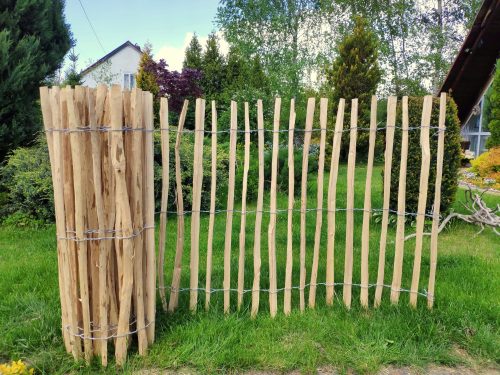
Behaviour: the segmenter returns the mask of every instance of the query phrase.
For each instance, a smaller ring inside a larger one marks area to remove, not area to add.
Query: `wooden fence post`
[[[184,209],[182,187],[181,169],[180,148],[181,140],[189,101],[185,99],[179,119],[176,141],[174,150],[175,154],[176,184],[177,214],[177,235],[176,252],[172,277],[171,291],[168,309],[172,312],[177,308],[178,304],[179,290],[182,266],[182,260],[184,245]]]
[[[169,155],[170,151],[169,138],[169,125],[168,98],[160,98],[160,126],[161,142],[162,164],[162,187],[160,215],[159,249],[158,256],[158,273],[159,293],[164,311],[168,311],[168,306],[166,298],[164,277],[166,236],[167,215],[169,186],[170,159]]]
[[[256,315],[259,309],[260,287],[261,257],[261,237],[262,215],[263,205],[264,183],[264,125],[262,100],[259,99],[257,103],[257,116],[258,138],[258,162],[259,166],[258,177],[258,190],[255,225],[254,244],[254,277],[252,291],[252,300],[251,315],[253,319]]]
[[[406,216],[405,218],[406,204],[406,181],[407,169],[409,125],[408,102],[408,97],[406,96],[402,98],[402,130],[401,153],[399,179],[398,194],[397,223],[395,243],[395,253],[394,268],[393,272],[396,277],[401,274],[399,270],[402,266],[404,250],[405,224]],[[393,295],[391,291],[391,299]]]
[[[209,224],[207,244],[207,261],[206,272],[205,301],[205,309],[208,311],[210,305],[211,289],[212,258],[213,248],[213,238],[215,215],[216,193],[216,184],[217,162],[217,113],[215,100],[211,102],[212,122],[211,161],[211,196],[210,203]]]
[[[343,127],[345,104],[345,99],[340,99],[337,112],[335,129],[333,138],[332,153],[330,171],[328,193],[328,210],[327,219],[328,223],[327,246],[326,271],[326,301],[327,305],[333,305],[334,289],[334,257],[335,235],[336,191],[337,186],[338,170],[340,151],[341,140],[343,131]]]
[[[352,279],[353,257],[354,216],[354,172],[356,156],[357,127],[358,105],[358,99],[352,99],[351,104],[351,116],[350,139],[348,159],[347,180],[346,222],[346,238],[345,259],[344,278],[343,295],[344,303],[348,309],[351,305]]]
[[[234,211],[235,170],[236,156],[237,128],[237,103],[231,100],[231,118],[230,139],[229,162],[228,194],[225,238],[224,257],[224,313],[229,313],[230,305],[230,292],[231,264],[231,253],[232,227]]]
[[[246,223],[247,187],[249,167],[250,157],[250,131],[249,108],[248,102],[244,102],[245,118],[245,135],[244,158],[242,189],[241,220],[240,225],[239,244],[239,248],[238,281],[238,293],[237,308],[239,310],[243,301],[244,279],[245,263],[245,253],[246,231]]]
[[[360,301],[362,306],[366,308],[368,307],[368,294],[369,272],[369,242],[371,207],[371,199],[372,177],[373,164],[377,125],[377,97],[372,95],[371,104],[371,109],[369,143],[366,178],[365,185],[364,209],[363,214],[362,238],[361,259],[361,282]]]
[[[270,218],[268,230],[268,245],[269,267],[269,295],[270,313],[271,317],[275,316],[277,312],[277,291],[276,268],[276,241],[275,236],[277,212],[276,192],[277,186],[277,169],[279,146],[279,128],[281,104],[281,98],[276,98],[275,101],[274,118],[272,156],[271,175],[270,200]]]
[[[379,258],[378,265],[377,282],[375,294],[374,305],[376,308],[380,305],[384,283],[385,261],[385,257],[387,241],[387,235],[389,214],[390,192],[391,171],[392,167],[393,147],[396,119],[396,110],[397,98],[394,96],[390,96],[387,102],[386,145],[384,157],[384,180],[383,203],[382,221],[379,248]]]
[[[317,186],[317,201],[316,222],[313,253],[313,260],[311,272],[309,295],[309,307],[313,308],[315,307],[317,276],[318,270],[321,234],[323,210],[323,195],[324,175],[325,153],[326,134],[328,99],[324,98],[320,98],[320,148],[318,165]]]
[[[421,172],[420,177],[419,196],[417,212],[416,229],[416,237],[414,257],[414,262],[410,296],[410,305],[416,308],[417,302],[421,263],[421,257],[423,241],[423,236],[426,214],[426,210],[430,161],[431,157],[430,150],[429,134],[433,100],[432,95],[424,96],[424,101],[420,137],[420,142],[422,150]]]
[[[307,182],[308,166],[310,143],[314,117],[315,103],[315,98],[309,98],[307,105],[306,119],[303,150],[302,170],[301,181],[301,208],[300,215],[301,219],[300,224],[300,283],[299,287],[300,303],[300,310],[304,312],[305,306],[305,296],[306,264],[306,225],[307,203]]]
[[[193,179],[191,229],[190,275],[190,311],[196,311],[198,299],[198,284],[199,262],[199,250],[200,220],[201,195],[203,179],[203,147],[204,129],[205,107],[205,100],[201,99],[196,99],[195,131],[194,149],[193,172]]]
[[[289,172],[288,201],[287,224],[287,251],[286,264],[285,279],[284,302],[284,314],[289,315],[291,311],[292,274],[293,262],[293,210],[295,198],[294,195],[295,194],[294,189],[295,182],[294,171],[294,132],[296,115],[295,110],[295,100],[291,98],[290,107],[288,143],[288,166]]]
[[[434,198],[433,217],[431,233],[430,262],[430,272],[429,276],[427,298],[428,308],[432,308],[434,300],[435,280],[438,246],[438,231],[440,216],[441,192],[442,175],[443,167],[444,145],[445,132],[446,112],[446,108],[447,102],[446,93],[441,93],[440,98],[439,127],[436,169],[435,192]]]

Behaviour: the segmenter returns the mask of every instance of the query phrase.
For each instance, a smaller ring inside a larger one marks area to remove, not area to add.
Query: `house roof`
[[[134,44],[130,41],[126,41],[126,42],[116,48],[98,60],[94,63],[83,70],[82,70],[80,74],[83,75],[87,73],[93,69],[119,52],[127,47],[131,47],[137,51],[138,53],[142,53],[142,52],[139,46]]]
[[[454,99],[458,107],[458,115],[462,123],[467,120],[471,113],[473,108],[479,100],[489,83],[494,71],[496,61],[500,56],[500,0],[484,0],[484,1],[464,42],[441,88],[440,92],[449,92]]]

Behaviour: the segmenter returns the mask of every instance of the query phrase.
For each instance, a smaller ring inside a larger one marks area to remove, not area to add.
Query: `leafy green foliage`
[[[445,126],[446,125],[443,170],[441,192],[441,213],[447,213],[453,205],[457,189],[457,181],[461,155],[460,136],[460,125],[455,102],[450,98],[447,103]],[[419,185],[421,162],[420,131],[409,131],[409,141],[407,165],[406,190],[406,212],[417,212],[419,192]],[[391,191],[390,208],[397,211],[397,205],[401,147],[401,129],[396,128],[392,163],[391,180]],[[428,186],[426,212],[431,212],[434,199],[438,134],[436,129],[431,129],[430,136],[431,160]],[[419,126],[421,121],[423,98],[419,97],[409,97],[409,121],[410,127]],[[432,110],[431,126],[437,126],[439,115],[439,99],[434,99]],[[401,119],[401,103],[398,105],[398,119]]]
[[[63,10],[64,4],[63,0],[42,0],[38,1],[24,0],[7,0],[2,2],[0,10],[0,160],[4,159],[8,151],[20,145],[26,145],[33,140],[33,135],[40,126],[40,109],[36,102],[38,98],[38,88],[41,82],[59,68],[64,56],[70,47],[70,34],[68,25],[64,21]]]
[[[500,146],[500,60],[498,60],[495,74],[493,82],[491,86],[489,97],[490,109],[490,117],[488,125],[489,130],[491,134],[487,140],[487,147],[491,147]]]
[[[326,13],[331,10],[327,2],[316,0],[301,0],[279,1],[257,0],[244,1],[236,0],[222,0],[218,9],[216,22],[222,30],[227,41],[234,47],[248,60],[257,55],[261,58],[265,70],[268,74],[270,87],[276,95],[289,98],[297,96],[301,88],[301,84],[304,80],[304,70],[316,66],[324,46],[331,42],[330,34],[322,28]]]
[[[369,127],[370,117],[370,106],[371,96],[375,94],[382,75],[378,62],[378,52],[379,44],[376,36],[370,28],[366,19],[359,17],[355,17],[352,32],[344,37],[337,47],[338,55],[331,65],[325,68],[326,82],[324,89],[332,99],[335,108],[339,102],[340,98],[346,99],[346,114],[344,118],[348,119],[352,99],[358,98],[358,127]],[[362,157],[367,155],[369,132],[358,132],[357,145],[357,153]],[[344,131],[341,146],[341,156],[345,159],[348,153],[349,141],[349,133]],[[328,152],[332,148],[330,143]]]
[[[17,218],[22,217],[24,222],[28,217],[35,220],[52,221],[54,214],[53,195],[51,173],[47,147],[44,140],[39,139],[35,145],[31,147],[21,147],[16,149],[8,156],[4,165],[0,170],[1,186],[7,193],[7,201],[1,212],[2,216],[6,216],[10,214],[15,214]]]

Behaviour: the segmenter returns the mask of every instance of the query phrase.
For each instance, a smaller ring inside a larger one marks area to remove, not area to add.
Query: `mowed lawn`
[[[353,305],[349,311],[342,304],[342,286],[336,286],[336,299],[333,308],[325,305],[325,286],[318,286],[316,308],[300,313],[298,290],[292,292],[293,313],[287,317],[283,314],[283,292],[278,294],[279,312],[275,319],[269,317],[268,293],[261,293],[260,313],[256,319],[250,319],[251,294],[246,293],[241,311],[236,311],[236,292],[231,295],[232,313],[223,315],[222,292],[213,293],[210,312],[204,312],[204,292],[200,292],[199,312],[193,315],[188,309],[189,292],[182,292],[180,299],[180,307],[173,315],[163,312],[158,298],[156,325],[156,341],[146,357],[135,356],[135,346],[129,350],[130,358],[124,370],[131,373],[141,369],[188,369],[202,373],[265,370],[281,372],[295,369],[313,373],[318,367],[329,366],[345,371],[350,369],[360,373],[371,373],[387,365],[424,367],[429,364],[462,365],[473,367],[498,367],[500,360],[500,239],[487,229],[477,236],[478,227],[455,221],[440,235],[435,304],[433,311],[427,310],[425,298],[420,297],[416,311],[408,306],[408,293],[402,293],[399,306],[392,306],[389,301],[389,289],[384,290],[382,306],[377,309],[372,308],[374,289],[370,289],[370,308],[366,311],[359,304],[359,288],[353,286]],[[0,361],[23,359],[42,373],[101,372],[97,359],[91,366],[74,362],[64,349],[61,337],[55,231],[53,225],[40,229],[0,228]],[[222,288],[225,214],[217,214],[216,218],[212,288]],[[287,214],[279,214],[276,228],[278,287],[284,287]],[[343,282],[345,234],[345,212],[337,212],[335,259],[335,282]],[[253,234],[255,215],[250,213],[247,218],[245,288],[251,288],[253,276]],[[375,284],[378,260],[380,225],[371,219],[370,250],[370,282]],[[168,222],[166,264],[166,285],[170,284],[176,237],[175,215],[171,215]],[[353,282],[359,282],[362,212],[356,212],[355,219]],[[231,287],[236,288],[240,215],[235,213],[232,241]],[[299,286],[299,255],[300,217],[298,213],[293,216],[294,262],[293,285]],[[208,216],[203,216],[201,221],[200,258],[200,288],[205,285],[206,251]],[[262,288],[268,288],[267,227],[270,216],[265,213],[262,230]],[[307,217],[307,282],[310,276],[316,212],[308,212]],[[403,287],[410,287],[415,239],[405,243]],[[356,168],[355,207],[363,208],[365,169],[361,166]],[[323,225],[318,282],[325,282],[327,212],[323,216]],[[382,207],[381,166],[374,169],[372,199],[374,208]],[[391,284],[395,227],[390,227],[388,240],[385,284]],[[424,239],[420,290],[427,288],[429,268],[429,238]],[[186,246],[183,262],[182,287],[189,287],[189,258],[190,226],[186,219]],[[344,208],[346,192],[346,166],[340,166],[337,207]],[[316,176],[310,176],[308,207],[316,206]],[[463,211],[464,192],[459,190],[454,210]],[[491,206],[500,202],[500,196],[484,195],[485,201]],[[279,194],[278,209],[287,208],[287,196]],[[107,370],[114,374],[117,370],[111,363]],[[269,197],[265,197],[265,210],[269,209]],[[296,208],[300,208],[300,199],[296,198]],[[407,226],[407,234],[415,229]],[[325,207],[327,181],[325,177]],[[247,209],[255,209],[253,202]]]

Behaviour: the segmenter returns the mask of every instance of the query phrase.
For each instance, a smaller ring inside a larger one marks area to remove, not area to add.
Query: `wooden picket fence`
[[[137,89],[122,92],[120,85],[109,88],[103,85],[95,89],[80,87],[52,88],[40,87],[41,105],[52,170],[55,204],[60,294],[62,315],[62,331],[66,348],[77,360],[83,356],[89,362],[94,355],[100,355],[103,366],[107,364],[108,352],[108,341],[113,341],[117,364],[124,364],[133,333],[137,333],[139,354],[144,354],[154,340],[156,296],[153,175],[153,118],[152,95]]]
[[[295,101],[291,99],[288,129],[280,129],[281,99],[275,99],[273,129],[265,129],[263,103],[257,100],[256,129],[251,127],[249,103],[244,103],[244,130],[238,129],[237,103],[232,101],[230,109],[228,189],[224,233],[215,233],[218,146],[217,113],[215,102],[211,101],[211,130],[205,130],[205,99],[196,99],[190,231],[189,287],[181,287],[186,228],[181,169],[181,146],[189,103],[184,101],[177,129],[169,129],[168,99],[162,98],[160,104],[160,129],[153,129],[153,96],[136,88],[126,92],[116,85],[109,88],[103,85],[95,88],[40,88],[41,105],[51,165],[54,189],[59,279],[64,347],[77,359],[100,355],[103,366],[108,363],[108,343],[114,343],[114,353],[119,366],[125,362],[131,338],[137,336],[139,354],[145,354],[154,339],[157,288],[164,309],[171,312],[179,308],[179,292],[189,290],[189,309],[195,312],[201,300],[199,291],[204,291],[206,309],[210,309],[212,292],[223,291],[223,311],[228,313],[232,307],[231,296],[235,291],[237,309],[242,307],[244,293],[251,293],[250,313],[253,318],[258,313],[261,293],[268,293],[270,314],[273,318],[278,313],[278,292],[283,291],[283,312],[288,315],[292,310],[292,289],[298,289],[300,311],[306,308],[306,291],[308,287],[308,307],[315,308],[318,285],[325,286],[326,305],[333,305],[336,285],[342,285],[343,303],[349,308],[352,303],[352,287],[360,285],[360,305],[369,307],[369,287],[375,287],[373,306],[381,305],[383,287],[390,287],[390,302],[397,304],[401,291],[405,227],[405,196],[409,122],[407,97],[402,97],[401,152],[394,264],[391,286],[384,285],[388,236],[391,171],[396,123],[397,97],[388,97],[385,133],[384,189],[376,284],[369,284],[370,233],[372,176],[377,128],[377,98],[372,97],[366,179],[363,208],[354,207],[354,186],[358,124],[358,99],[351,101],[350,127],[344,129],[345,99],[338,103],[333,138],[327,141],[328,99],[321,98],[319,105],[319,129],[314,127],[316,100],[308,99],[304,130],[296,128]],[[422,154],[414,258],[409,304],[415,308],[418,298],[429,173],[431,158],[429,135],[431,124],[432,96],[425,96],[423,103],[420,136]],[[278,221],[277,188],[280,134],[288,135],[288,197],[287,212],[287,233],[284,283],[279,282],[276,231]],[[432,219],[429,280],[426,294],[429,308],[433,306],[437,253],[437,244],[445,128],[446,94],[441,94],[440,103],[435,191]],[[248,219],[247,199],[252,131],[257,134],[258,184],[254,228],[252,288],[245,290],[246,231]],[[309,280],[306,285],[307,234],[306,217],[309,212],[307,190],[312,133],[315,129],[320,131],[314,240]],[[161,145],[162,181],[158,259],[156,263],[154,228],[155,224],[153,131],[160,131]],[[208,231],[201,227],[201,202],[204,161],[203,146],[206,135],[211,137],[211,169],[210,202]],[[344,131],[349,133],[346,207],[337,207],[337,185],[341,142]],[[335,279],[334,259],[336,248],[335,230],[338,211],[344,211],[346,219],[343,282]],[[168,195],[175,188],[177,232],[173,262],[165,265],[166,242],[174,235],[167,231]],[[294,135],[299,130],[303,132],[300,208],[295,207]],[[358,285],[353,279],[355,222],[354,215],[356,210],[364,211],[361,232],[361,277]],[[244,134],[244,151],[241,208],[235,209],[237,141],[239,132]],[[264,211],[265,181],[265,131],[272,133],[271,179],[269,191],[269,211]],[[234,212],[240,212],[237,281],[231,280],[231,262],[234,256],[233,235]],[[224,252],[222,289],[213,289],[212,277],[214,253]],[[297,250],[293,238],[293,212],[298,210],[300,214],[299,270],[293,268]],[[268,275],[262,273],[263,214],[269,213],[267,232]],[[327,185],[327,205],[323,208],[326,143],[332,141],[332,153]],[[175,187],[169,186],[170,170],[170,134],[175,134]],[[200,287],[200,257],[206,252],[205,285]],[[326,257],[321,257],[325,244],[321,243],[324,210],[326,214]],[[165,285],[165,266],[173,267],[171,283]],[[325,280],[319,280],[318,271],[321,261],[326,266]],[[200,252],[200,233],[208,236],[207,247]],[[223,248],[214,248],[214,237],[225,239]],[[292,285],[293,274],[299,272],[299,285]],[[268,289],[260,287],[264,277],[268,278]]]
[[[377,307],[381,304],[383,287],[390,288],[390,301],[397,305],[402,287],[403,257],[405,245],[405,206],[409,124],[408,97],[402,97],[401,152],[394,262],[391,285],[384,285],[390,207],[391,170],[396,123],[397,98],[391,95],[387,102],[387,122],[385,128],[384,186],[380,241],[378,251],[378,268],[376,284],[369,284],[370,222],[372,212],[371,195],[376,132],[383,129],[377,127],[377,97],[372,97],[369,130],[369,144],[363,209],[354,207],[354,184],[358,128],[358,99],[351,101],[350,127],[344,129],[345,99],[338,103],[327,189],[327,230],[326,259],[320,259],[322,244],[325,154],[327,136],[328,99],[320,99],[319,129],[320,133],[316,205],[316,221],[310,278],[306,285],[306,228],[308,168],[316,102],[314,98],[308,99],[302,153],[301,195],[300,202],[299,286],[292,286],[293,259],[296,254],[293,241],[293,213],[295,209],[294,140],[296,122],[295,101],[291,99],[288,129],[280,129],[281,98],[275,99],[272,139],[272,152],[268,234],[268,275],[261,275],[262,262],[261,251],[264,192],[264,132],[263,101],[257,100],[257,118],[258,150],[258,190],[255,214],[253,256],[253,284],[251,290],[245,290],[245,240],[247,221],[247,191],[250,150],[250,127],[249,104],[244,102],[244,130],[237,130],[237,102],[231,102],[230,112],[229,171],[226,216],[223,252],[224,275],[221,289],[212,288],[212,267],[216,197],[217,125],[216,102],[211,102],[211,131],[205,130],[205,99],[196,99],[195,114],[192,204],[190,234],[191,243],[189,270],[190,283],[188,288],[180,286],[185,242],[185,215],[182,189],[180,146],[182,140],[188,105],[185,100],[176,130],[175,163],[177,234],[171,284],[166,286],[164,273],[165,245],[168,234],[166,229],[169,182],[169,137],[168,102],[166,98],[161,99],[160,122],[163,175],[158,268],[160,296],[165,310],[173,311],[179,306],[179,292],[189,290],[189,309],[197,310],[200,290],[205,292],[205,308],[209,309],[212,292],[223,291],[223,308],[226,313],[231,309],[231,292],[237,292],[237,308],[241,308],[244,292],[251,292],[251,317],[258,313],[261,292],[268,292],[270,313],[273,318],[278,312],[278,291],[284,291],[283,313],[290,314],[292,307],[292,289],[299,289],[299,307],[302,312],[306,306],[305,289],[309,288],[308,307],[315,308],[317,285],[324,285],[326,289],[326,304],[333,305],[336,285],[342,285],[343,302],[348,309],[351,305],[353,284],[360,286],[360,302],[363,307],[369,307],[369,287],[375,287],[373,306]],[[426,293],[429,308],[433,306],[436,265],[446,106],[446,93],[440,96],[439,126],[431,126],[432,96],[424,97],[420,129],[412,128],[419,131],[422,156],[419,191],[418,212],[412,213],[416,218],[416,236],[410,296],[410,305],[416,308],[419,286],[428,185],[431,156],[429,136],[431,128],[436,128],[438,135],[435,193],[433,206],[429,281]],[[277,175],[279,135],[288,133],[288,166],[289,170],[286,255],[284,288],[278,289],[276,247],[277,203]],[[204,288],[199,286],[200,272],[200,231],[200,208],[203,171],[203,146],[205,133],[211,136],[211,188]],[[231,260],[233,256],[233,215],[235,211],[235,173],[238,133],[244,133],[244,152],[239,241],[237,288],[231,289]],[[339,210],[345,211],[346,218],[344,272],[343,282],[335,281],[334,259],[336,214]],[[336,202],[341,140],[343,132],[349,132],[349,149],[347,165],[347,194],[346,207],[337,207]],[[354,214],[356,210],[363,211],[361,242],[361,280],[357,283],[353,282]],[[318,267],[320,262],[326,262],[326,279],[318,281]],[[269,278],[269,289],[261,289],[261,276]],[[167,303],[166,290],[171,292]]]

